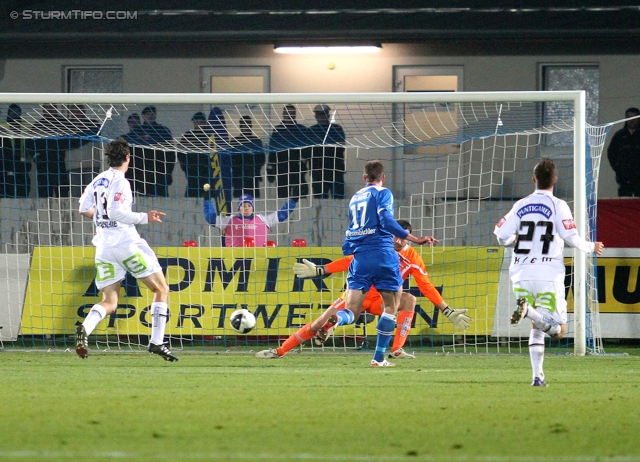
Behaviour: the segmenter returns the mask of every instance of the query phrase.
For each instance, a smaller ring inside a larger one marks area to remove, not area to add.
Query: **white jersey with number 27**
[[[536,190],[535,192],[515,203],[510,212],[499,221],[494,230],[494,234],[505,243],[511,243],[517,235],[510,266],[510,277],[513,282],[524,281],[550,281],[563,282],[565,277],[565,268],[563,255],[564,241],[586,253],[593,253],[594,243],[586,241],[579,236],[568,204],[564,201],[555,197],[549,190]]]
[[[110,247],[124,244],[141,239],[134,224],[145,224],[149,221],[147,213],[136,213],[131,211],[133,200],[132,193],[129,181],[125,178],[124,173],[118,170],[110,169],[96,176],[91,183],[86,187],[79,201],[80,205],[79,211],[83,212],[95,207],[94,222],[97,230],[92,242],[95,246]]]

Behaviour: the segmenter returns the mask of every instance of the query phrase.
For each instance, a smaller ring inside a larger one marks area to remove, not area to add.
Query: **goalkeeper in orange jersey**
[[[449,307],[430,280],[422,258],[408,243],[406,239],[394,237],[394,248],[400,257],[400,272],[403,279],[413,276],[422,294],[426,297],[453,323],[456,328],[467,329],[470,325],[471,318],[466,315],[467,309],[453,309]],[[349,312],[346,317],[341,315],[346,308],[344,292],[318,319],[305,325],[287,339],[280,348],[260,351],[256,354],[257,358],[267,359],[281,357],[297,346],[315,337],[316,344],[322,345],[337,326],[352,323],[351,319],[357,319],[359,314]],[[389,358],[415,358],[415,356],[404,351],[403,347],[412,323],[417,297],[404,291],[400,298],[397,320],[397,327]],[[316,265],[306,260],[301,263],[294,264],[294,273],[301,278],[315,277],[347,270],[353,258],[352,255],[337,260],[326,265]],[[375,287],[371,287],[364,300],[362,310],[379,316],[383,311],[382,297]],[[400,226],[411,233],[412,229],[410,223],[404,220],[396,220]]]

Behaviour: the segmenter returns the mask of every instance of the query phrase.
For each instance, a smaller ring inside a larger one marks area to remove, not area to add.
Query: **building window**
[[[599,101],[599,67],[595,64],[542,64],[541,69],[541,90],[550,91],[582,90],[586,91],[586,122],[594,125],[598,123]],[[573,118],[573,109],[567,110],[567,105],[560,103],[545,104],[543,116],[545,120],[556,120],[560,117],[565,118]],[[547,144],[559,144],[572,143],[572,133],[564,133],[562,134],[552,135]]]
[[[121,93],[123,90],[123,72],[121,66],[92,66],[88,67],[70,66],[65,67],[66,87],[66,92],[71,93]]]

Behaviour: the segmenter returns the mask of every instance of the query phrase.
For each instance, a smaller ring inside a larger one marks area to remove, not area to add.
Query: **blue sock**
[[[336,312],[336,316],[338,317],[338,321],[336,325],[336,326],[347,325],[354,323],[355,317],[354,319],[354,315],[350,310],[344,309],[342,309]]]
[[[384,313],[380,316],[376,327],[377,329],[377,341],[373,359],[378,362],[384,361],[384,355],[394,335],[394,331],[396,326],[396,316]]]

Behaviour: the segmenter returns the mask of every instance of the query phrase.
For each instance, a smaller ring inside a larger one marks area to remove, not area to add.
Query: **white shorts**
[[[96,272],[95,279],[97,288],[101,289],[107,286],[123,280],[127,272],[131,273],[136,279],[148,277],[152,274],[162,270],[155,254],[144,239],[139,239],[117,247],[96,247],[95,264]]]
[[[538,311],[544,311],[559,324],[566,324],[567,320],[567,303],[565,297],[565,290],[564,283],[560,282],[546,281],[521,281],[513,283],[514,296],[517,298],[525,297],[530,305]]]

